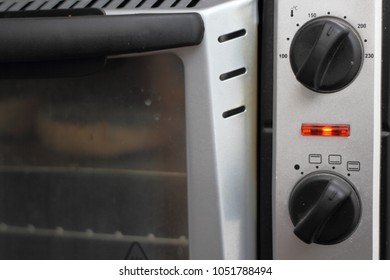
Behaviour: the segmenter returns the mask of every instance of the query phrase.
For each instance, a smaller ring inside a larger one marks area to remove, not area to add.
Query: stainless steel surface
[[[177,50],[177,54],[182,58],[185,67],[186,109],[189,209],[189,246],[191,259],[256,259],[256,144],[257,56],[257,29],[258,19],[257,0],[219,0],[217,1],[201,1],[193,8],[159,8],[151,10],[106,10],[107,14],[142,12],[197,12],[201,14],[205,24],[205,36],[200,46]],[[228,33],[246,29],[245,35],[220,43],[217,38]],[[221,81],[219,76],[244,67],[246,70],[243,74]],[[245,111],[227,118],[223,117],[223,113],[245,105]]]
[[[257,53],[257,8],[256,1],[220,1],[220,8],[200,11],[207,27],[203,44],[200,48],[192,53],[183,50],[183,59],[186,66],[187,106],[187,121],[189,194],[190,258],[201,259],[254,259],[256,255],[256,177],[256,145]],[[218,42],[219,36],[242,29],[246,29],[246,35],[223,43]],[[220,75],[244,67],[247,71],[239,76],[223,81],[219,79]],[[225,112],[245,105],[245,112],[226,118],[222,117]]]
[[[274,258],[282,259],[377,259],[379,255],[379,177],[380,131],[381,23],[381,1],[363,0],[336,0],[324,1],[302,0],[277,0],[276,5],[275,32],[275,54],[274,121],[275,131],[274,135],[273,202]],[[321,16],[333,16],[343,19],[353,26],[363,41],[364,53],[363,65],[356,79],[349,86],[338,92],[330,94],[321,94],[310,91],[298,82],[293,75],[288,58],[291,41],[299,28],[309,20]],[[289,216],[288,207],[289,195],[295,184],[305,175],[318,170],[325,170],[335,172],[349,179],[358,190],[362,203],[362,216],[359,226],[352,236],[342,243],[330,246],[308,245],[299,240],[293,233],[293,226]],[[341,124],[351,124],[351,137],[303,137],[300,133],[302,123]],[[341,164],[334,164],[328,157],[332,155],[338,155],[341,159]],[[321,155],[321,161],[309,163],[310,155]],[[360,171],[356,170],[356,162],[360,162]]]
[[[200,46],[177,51],[185,65],[187,128],[189,215],[190,259],[254,259],[256,255],[256,152],[256,131],[257,67],[256,63],[257,51],[257,2],[252,0],[241,0],[225,1],[201,1],[194,9],[166,9],[162,7],[152,12],[200,12],[206,25],[204,40]],[[218,42],[219,36],[246,29],[245,35],[222,43]],[[242,68],[246,68],[245,74],[223,81],[219,80],[220,75]],[[246,110],[242,113],[228,118],[223,118],[223,113],[244,105]],[[123,12],[116,10],[107,12],[107,14]]]

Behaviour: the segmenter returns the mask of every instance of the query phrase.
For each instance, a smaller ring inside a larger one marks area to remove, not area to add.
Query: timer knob
[[[330,93],[338,91],[342,89],[351,83],[357,75],[362,64],[363,54],[363,47],[359,36],[353,28],[346,21],[333,17],[321,17],[308,22],[300,28],[294,37],[290,49],[290,61],[292,69],[298,81],[311,90],[321,93]]]
[[[336,244],[345,240],[354,232],[359,222],[361,214],[361,206],[359,197],[357,192],[351,183],[342,177],[333,173],[317,172],[308,175],[298,182],[291,193],[289,203],[289,210],[291,219],[295,227],[294,232],[296,236],[306,243],[315,243],[325,245],[329,245]]]

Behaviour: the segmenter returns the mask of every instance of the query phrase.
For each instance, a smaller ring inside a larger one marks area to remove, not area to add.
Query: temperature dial
[[[317,172],[308,175],[298,182],[294,188],[290,196],[289,206],[290,216],[295,227],[294,232],[296,236],[306,243],[314,243],[326,245],[332,245],[343,241],[353,233],[359,222],[361,214],[361,208],[358,194],[350,182],[340,176],[333,173]]]
[[[290,50],[290,61],[292,69],[298,81],[311,90],[321,93],[330,93],[338,91],[349,85],[357,75],[362,65],[363,53],[363,48],[360,38],[353,28],[346,21],[333,17],[321,17],[308,22],[298,30],[292,42]]]

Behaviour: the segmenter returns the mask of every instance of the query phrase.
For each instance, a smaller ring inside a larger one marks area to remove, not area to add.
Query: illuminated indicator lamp
[[[313,136],[334,137],[349,137],[350,135],[350,125],[342,124],[332,125],[334,124],[302,124],[301,129],[301,134],[304,136]]]

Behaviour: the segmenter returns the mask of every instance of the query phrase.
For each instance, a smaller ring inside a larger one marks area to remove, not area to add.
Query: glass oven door
[[[197,45],[203,40],[203,20],[199,14],[149,14],[105,16],[101,9],[58,9],[33,11],[7,12],[0,14],[0,37],[3,43],[0,49],[0,259],[189,259],[187,189],[184,65],[178,56],[161,50]]]
[[[144,56],[125,57],[108,59],[104,68],[93,74],[70,78],[0,79],[0,259],[185,259],[189,257],[188,246],[187,191],[184,86],[184,71],[182,61],[174,54],[156,54]]]

